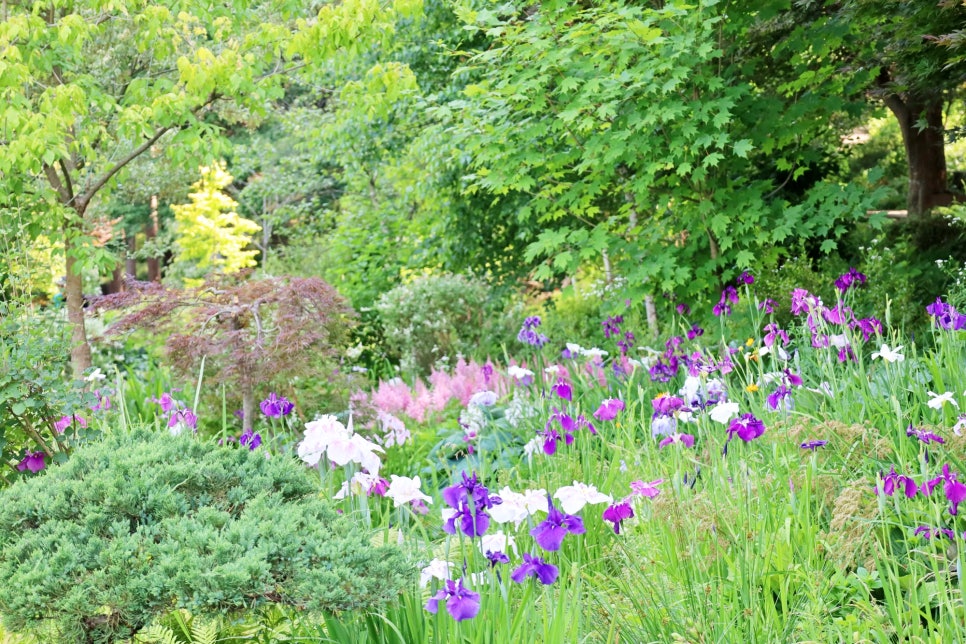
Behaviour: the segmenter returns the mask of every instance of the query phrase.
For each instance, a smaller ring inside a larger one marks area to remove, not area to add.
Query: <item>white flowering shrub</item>
[[[482,281],[458,275],[442,275],[423,276],[410,283],[399,286],[382,295],[376,305],[389,344],[405,372],[427,374],[438,360],[461,353],[470,353],[480,340],[488,317],[485,312],[488,299],[488,288]]]

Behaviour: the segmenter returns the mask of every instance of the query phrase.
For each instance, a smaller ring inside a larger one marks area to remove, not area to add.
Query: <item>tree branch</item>
[[[50,184],[58,194],[63,204],[70,205],[73,200],[73,194],[67,190],[57,173],[57,170],[51,165],[44,163],[43,168],[46,176]]]
[[[120,160],[103,175],[92,184],[78,200],[80,207],[85,207],[93,197],[111,178],[132,161],[146,151],[168,131],[181,129],[182,125],[169,125],[160,128],[148,139]],[[220,98],[220,94],[213,92],[205,102],[191,110],[191,115],[195,116],[200,112]]]
[[[58,159],[58,163],[64,175],[66,193],[68,194],[69,198],[68,204],[74,201],[74,191],[68,168],[63,158]]]
[[[120,160],[111,168],[91,185],[80,198],[78,202],[80,206],[86,206],[97,192],[115,175],[128,164],[147,150],[162,136],[168,131],[175,128],[177,126],[164,126],[157,131],[149,139],[133,150],[126,156]]]

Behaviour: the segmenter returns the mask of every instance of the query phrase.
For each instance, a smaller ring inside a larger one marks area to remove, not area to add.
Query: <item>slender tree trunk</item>
[[[644,302],[647,322],[651,336],[656,339],[659,338],[659,327],[657,314],[654,297],[653,295],[649,294],[644,296]]]
[[[908,163],[909,181],[908,185],[907,206],[910,215],[922,215],[935,206],[949,205],[953,199],[947,188],[947,171],[944,146],[943,111],[944,101],[941,95],[918,96],[891,94],[884,101],[898,120]]]
[[[253,388],[249,383],[242,386],[243,422],[243,432],[252,431],[255,412],[255,404]]]
[[[103,295],[108,295],[116,293],[120,293],[123,289],[123,272],[119,263],[113,270],[110,280],[101,284],[101,291]]]
[[[155,239],[158,233],[158,215],[157,211],[158,205],[158,200],[157,195],[152,195],[150,203],[151,209],[150,220],[145,229],[146,236],[149,241]],[[160,258],[154,257],[147,258],[148,280],[152,282],[160,282],[161,278],[160,262]]]
[[[74,378],[81,378],[85,370],[92,366],[91,351],[86,332],[83,296],[83,282],[76,259],[73,255],[73,239],[78,233],[78,224],[70,221],[65,221],[64,230],[64,245],[66,261],[65,266],[65,287],[64,291],[68,316],[68,320],[71,325],[71,362]],[[76,215],[79,219],[83,219],[83,212],[77,211]]]
[[[137,261],[134,256],[137,250],[137,239],[136,234],[131,234],[123,233],[126,235],[127,251],[127,256],[125,260],[125,273],[127,278],[133,280],[137,279]]]

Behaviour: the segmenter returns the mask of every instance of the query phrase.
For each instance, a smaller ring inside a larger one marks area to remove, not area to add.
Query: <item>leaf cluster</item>
[[[317,360],[333,355],[342,346],[353,324],[354,312],[333,287],[319,278],[276,277],[260,279],[246,279],[247,275],[213,277],[200,287],[181,290],[156,284],[134,283],[127,292],[99,299],[94,306],[104,309],[131,309],[109,328],[108,333],[119,333],[138,328],[169,333],[164,344],[174,367],[193,375],[204,359],[206,377],[217,383],[236,384],[248,390],[277,376],[293,376],[304,372]]]
[[[337,611],[375,608],[391,600],[410,579],[411,570],[401,554],[391,546],[373,547],[355,522],[338,514],[316,495],[316,488],[306,470],[288,458],[268,458],[248,450],[206,445],[191,437],[141,431],[113,436],[78,449],[67,464],[4,491],[0,505],[0,572],[7,581],[0,590],[0,609],[8,629],[39,632],[52,627],[61,641],[110,642],[128,637],[160,615],[181,607],[200,617],[230,614],[267,604],[283,604],[311,611]]]

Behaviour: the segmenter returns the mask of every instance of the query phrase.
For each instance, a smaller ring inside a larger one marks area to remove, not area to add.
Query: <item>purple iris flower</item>
[[[601,404],[597,410],[593,414],[594,418],[600,421],[607,421],[614,420],[619,412],[624,410],[625,408],[623,401],[616,399],[606,399]]]
[[[683,303],[676,306],[676,310],[678,314],[685,316],[689,315],[691,312],[690,306]]]
[[[283,396],[279,397],[275,392],[271,392],[267,398],[260,403],[260,407],[263,414],[268,417],[279,417],[287,415],[294,409],[294,405],[288,399]]]
[[[170,417],[167,426],[171,428],[177,427],[180,423],[193,430],[197,430],[197,415],[190,409],[181,409],[173,412]]]
[[[485,557],[489,560],[492,567],[494,567],[499,563],[504,564],[509,563],[510,559],[506,554],[500,551],[493,552],[488,550],[485,554]]]
[[[767,298],[758,304],[759,310],[763,310],[766,314],[772,314],[777,303],[772,298]]]
[[[411,510],[416,514],[421,516],[429,514],[429,509],[427,505],[420,499],[413,499],[410,503]]]
[[[17,465],[17,470],[22,471],[28,470],[32,473],[38,473],[46,467],[44,452],[40,451],[35,452],[27,450],[24,457]]]
[[[945,537],[949,539],[955,539],[956,533],[952,530],[944,528],[933,528],[929,526],[921,525],[914,532],[915,535],[922,536],[927,540],[937,538]]]
[[[455,534],[457,520],[462,532],[469,537],[483,536],[489,526],[490,518],[486,511],[495,505],[502,503],[501,497],[489,495],[487,488],[480,483],[475,472],[470,477],[463,471],[461,483],[445,488],[442,492],[443,501],[457,512],[446,521],[442,529],[449,534]]]
[[[605,339],[609,339],[612,336],[620,335],[620,326],[623,322],[623,317],[619,315],[618,316],[608,317],[602,324],[603,329],[604,331]]]
[[[622,355],[626,356],[629,352],[634,343],[635,339],[634,334],[630,331],[626,331],[624,334],[622,339],[617,341],[617,345]]]
[[[829,308],[824,308],[822,311],[822,316],[829,324],[842,325],[852,316],[852,310],[839,303],[835,307]]]
[[[545,345],[548,341],[547,336],[535,330],[541,324],[541,320],[539,316],[530,316],[525,319],[517,337],[518,341],[525,344],[539,348]]]
[[[767,396],[767,403],[770,408],[777,411],[780,407],[787,411],[791,411],[794,407],[790,389],[784,384],[780,384],[776,390]]]
[[[942,474],[938,477],[925,482],[921,489],[922,493],[927,496],[931,494],[934,487],[940,483],[943,483],[943,491],[951,505],[949,511],[951,515],[956,516],[958,513],[958,505],[966,500],[966,485],[957,480],[957,475],[950,471],[948,464],[945,464],[942,469]]]
[[[882,476],[883,481],[882,492],[887,496],[893,496],[897,489],[901,486],[904,493],[907,498],[913,498],[918,491],[918,486],[911,477],[899,474],[895,470],[894,465],[888,474]],[[878,494],[878,487],[875,492]]]
[[[828,442],[827,440],[812,440],[801,443],[800,448],[815,451],[817,448],[825,446]]]
[[[944,489],[947,499],[951,503],[950,512],[951,515],[957,515],[958,505],[966,499],[966,484],[954,480],[945,482]]]
[[[548,420],[542,433],[540,434],[544,439],[543,449],[545,454],[550,455],[555,454],[559,441],[563,439],[568,446],[574,441],[573,433],[577,428],[577,424],[571,416],[555,408],[554,407],[553,412]],[[554,427],[555,423],[559,424],[564,433],[562,434]]]
[[[859,329],[863,336],[863,341],[867,342],[871,338],[877,335],[881,335],[883,331],[883,326],[881,321],[873,317],[863,318],[857,320],[852,323],[852,327]]]
[[[608,506],[603,512],[602,518],[606,521],[613,523],[614,533],[619,535],[621,523],[625,520],[634,517],[633,509],[628,501],[626,500]]]
[[[667,436],[659,442],[659,449],[676,443],[680,443],[686,448],[693,448],[695,441],[695,437],[692,435],[684,433],[674,433]]]
[[[564,438],[568,445],[573,442],[573,434],[566,434],[562,437],[559,432],[558,432],[548,423],[541,435],[544,439],[543,444],[543,452],[549,456],[555,455],[559,441]]]
[[[552,585],[558,576],[558,570],[556,566],[545,562],[541,557],[525,553],[523,555],[524,563],[515,569],[511,574],[511,579],[516,583],[523,583],[527,577],[532,576],[536,577],[543,585]]]
[[[840,348],[838,352],[838,360],[841,364],[850,360],[853,362],[857,362],[857,358],[855,353],[851,345],[847,345]]]
[[[455,621],[462,621],[474,618],[480,610],[480,595],[464,587],[462,577],[459,581],[446,580],[443,587],[431,598],[427,602],[424,609],[435,615],[438,611],[439,602],[445,600],[446,609]]]
[[[718,303],[713,308],[713,315],[718,316],[724,315],[727,316],[731,314],[732,310],[729,303],[736,303],[739,301],[737,291],[734,286],[729,285],[723,290]]]
[[[763,344],[769,347],[773,346],[777,340],[781,340],[781,346],[788,346],[790,339],[786,331],[781,329],[776,323],[770,323],[764,327],[766,333],[763,339]]]
[[[546,519],[531,530],[530,533],[541,548],[548,551],[558,551],[563,539],[567,533],[574,534],[583,534],[585,530],[582,519],[574,515],[569,515],[557,509],[553,503],[552,498],[548,494],[548,515]]]
[[[58,421],[53,424],[54,428],[57,433],[62,433],[69,427],[76,423],[78,427],[85,428],[88,426],[86,419],[80,416],[74,415],[69,416],[64,416]]]
[[[366,493],[371,496],[374,495],[384,497],[389,487],[389,481],[383,478],[379,477],[376,481],[372,483]],[[414,499],[414,501],[418,501],[420,499]]]
[[[932,304],[927,306],[926,310],[929,315],[935,318],[935,327],[949,330],[960,330],[966,327],[966,315],[959,313],[952,305],[943,302],[940,297]]]
[[[667,416],[672,415],[677,411],[681,410],[685,407],[685,403],[683,399],[675,396],[660,396],[652,400],[652,406],[654,410],[652,418],[660,415]]]
[[[697,324],[693,324],[689,330],[686,333],[688,340],[693,340],[703,335],[705,330]]]
[[[680,365],[677,356],[672,355],[661,358],[659,357],[653,366],[649,370],[649,374],[652,381],[659,382],[667,382],[677,374]]]
[[[241,445],[248,447],[250,451],[253,451],[262,444],[262,439],[259,433],[254,433],[249,429],[240,435],[238,440]]]
[[[834,283],[835,287],[843,294],[852,287],[858,285],[864,285],[868,277],[853,267],[850,267],[848,271],[837,278]]]
[[[791,313],[795,315],[808,312],[808,310],[818,304],[818,298],[812,295],[805,289],[798,288],[793,290],[791,297]]]
[[[754,283],[755,279],[751,273],[747,271],[743,271],[740,275],[737,281],[741,284],[745,284],[749,285]]]
[[[168,413],[177,407],[177,403],[169,392],[164,392],[159,399],[152,398],[151,401],[159,405],[164,413]]]
[[[750,413],[746,413],[731,422],[728,429],[728,439],[729,441],[736,435],[744,441],[749,442],[761,436],[765,431],[765,426],[763,422]]]
[[[572,390],[570,384],[561,378],[557,382],[552,388],[555,394],[560,398],[568,401],[572,401]]]
[[[928,444],[933,443],[944,444],[945,442],[944,438],[934,433],[926,431],[927,430],[917,428],[910,424],[907,428],[907,436],[915,437],[922,442],[928,445]]]

